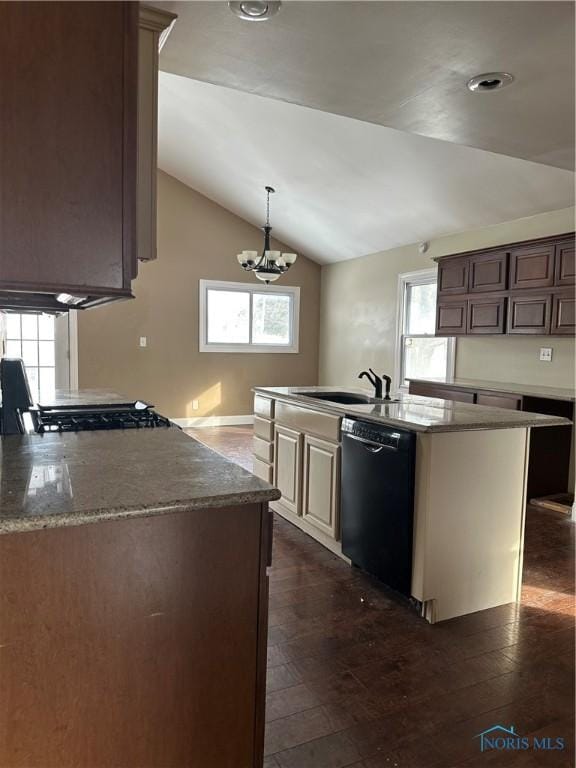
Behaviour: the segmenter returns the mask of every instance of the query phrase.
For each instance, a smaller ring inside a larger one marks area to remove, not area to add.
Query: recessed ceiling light
[[[513,82],[514,78],[511,74],[503,72],[492,72],[478,75],[470,79],[467,83],[468,89],[473,92],[485,92],[497,90],[507,86]]]
[[[270,1],[246,0],[242,2],[229,2],[228,4],[231,10],[241,19],[251,21],[260,21],[267,20],[277,13],[281,5],[281,1]]]

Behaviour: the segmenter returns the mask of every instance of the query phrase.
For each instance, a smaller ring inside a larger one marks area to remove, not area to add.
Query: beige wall
[[[394,373],[398,274],[434,266],[432,258],[453,253],[570,231],[574,229],[574,208],[569,208],[482,229],[435,239],[425,255],[420,254],[415,244],[328,266],[322,267],[320,358],[320,383],[324,385],[357,384],[357,373],[370,366],[381,372]],[[554,337],[515,338],[501,337],[497,338],[467,338],[457,340],[456,375],[461,377],[482,378],[505,382],[529,382],[570,387],[574,380],[574,340]],[[553,347],[553,363],[539,363],[538,352],[541,345]]]
[[[254,276],[243,273],[235,258],[240,249],[261,249],[261,231],[161,171],[158,180],[158,261],[140,265],[139,276],[134,285],[135,300],[79,313],[79,386],[113,388],[130,397],[152,401],[160,412],[175,418],[221,415],[242,415],[252,413],[251,387],[257,385],[313,385],[318,381],[320,266],[301,256],[282,282],[301,287],[300,320],[300,352],[296,354],[246,354],[200,353],[198,349],[198,282],[201,278],[255,283]],[[139,348],[139,336],[148,337],[148,348]],[[288,252],[294,249],[278,243],[277,248]],[[193,410],[191,402],[199,399],[199,410]]]

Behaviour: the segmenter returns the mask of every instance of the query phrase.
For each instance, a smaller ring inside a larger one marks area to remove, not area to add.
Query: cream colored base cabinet
[[[335,539],[340,539],[339,502],[340,464],[340,446],[306,435],[304,439],[302,517],[308,522]]]
[[[301,433],[281,426],[275,426],[274,462],[274,480],[276,487],[282,492],[282,498],[278,503],[296,515],[301,516],[302,488],[302,453],[303,437]]]

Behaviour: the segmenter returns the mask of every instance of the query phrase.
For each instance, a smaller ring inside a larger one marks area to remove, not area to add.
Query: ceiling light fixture
[[[473,92],[485,92],[498,90],[511,84],[514,80],[514,78],[511,74],[503,72],[490,72],[475,76],[467,82],[467,88]]]
[[[262,21],[267,20],[276,14],[279,10],[281,5],[281,1],[270,1],[270,2],[254,0],[246,0],[242,2],[229,2],[228,4],[233,13],[243,20],[252,21]]]
[[[262,228],[265,234],[263,251],[259,259],[257,251],[246,250],[237,255],[238,262],[245,271],[252,271],[258,279],[268,284],[276,280],[290,268],[297,258],[297,253],[284,253],[270,249],[270,235],[272,228],[270,224],[270,194],[275,193],[274,188],[266,185],[265,189],[267,194],[266,203],[266,224]]]

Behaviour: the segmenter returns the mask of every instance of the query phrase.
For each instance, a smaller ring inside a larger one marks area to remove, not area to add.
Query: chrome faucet
[[[384,373],[381,378],[374,372],[372,368],[369,368],[368,371],[362,371],[357,378],[361,379],[365,376],[370,382],[375,390],[375,398],[378,399],[391,400],[390,393],[392,378]],[[383,381],[387,382],[386,383],[385,395],[384,398],[382,396]]]

